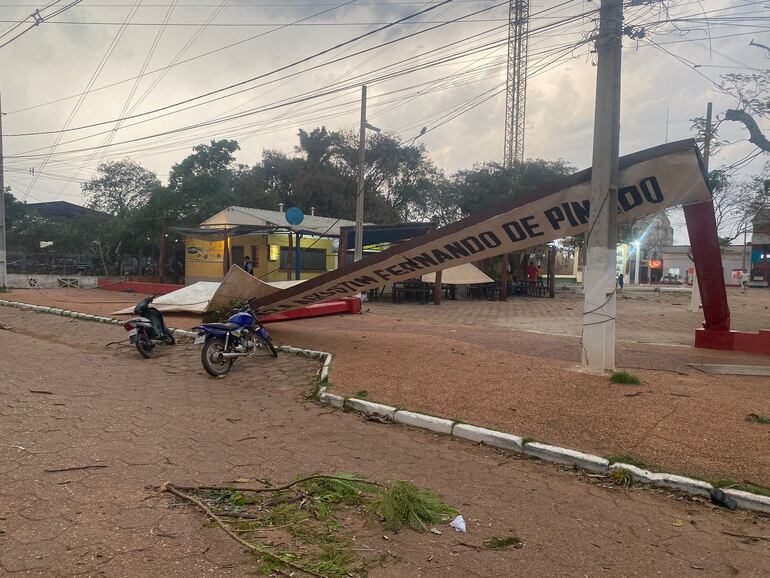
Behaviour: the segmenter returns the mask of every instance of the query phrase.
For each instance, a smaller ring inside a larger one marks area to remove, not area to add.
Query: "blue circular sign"
[[[302,223],[304,219],[304,215],[301,209],[297,207],[292,207],[286,210],[285,215],[286,220],[291,226],[296,226]]]

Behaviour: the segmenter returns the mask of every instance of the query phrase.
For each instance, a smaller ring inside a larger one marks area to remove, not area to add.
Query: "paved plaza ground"
[[[556,299],[514,298],[506,302],[451,300],[438,305],[366,303],[363,314],[310,319],[270,325],[270,330],[276,342],[335,352],[331,377],[332,391],[489,427],[607,457],[629,455],[651,467],[713,480],[732,480],[770,486],[770,427],[745,420],[748,414],[770,415],[770,377],[709,376],[689,367],[686,363],[729,363],[768,364],[767,357],[691,348],[694,330],[702,320],[702,313],[687,311],[691,294],[684,292],[627,291],[618,301],[618,364],[643,378],[640,386],[612,385],[607,379],[579,372],[581,296],[571,290],[559,291]],[[13,292],[12,298],[97,313],[110,313],[137,300],[137,295],[100,291],[25,291]],[[752,289],[744,296],[738,289],[728,288],[734,328],[753,331],[770,327],[770,290]],[[169,324],[188,328],[199,322],[196,317],[169,316]]]
[[[645,489],[625,489],[557,466],[497,452],[444,436],[368,421],[305,401],[318,362],[287,355],[239,360],[227,380],[208,379],[200,367],[198,350],[189,344],[165,349],[148,362],[127,346],[105,344],[124,338],[119,327],[0,307],[0,353],[0,576],[254,576],[256,562],[194,509],[168,507],[171,501],[152,487],[169,480],[182,484],[220,484],[240,478],[286,481],[311,472],[356,472],[376,480],[407,479],[438,492],[469,521],[469,534],[460,536],[446,528],[441,535],[385,532],[373,521],[358,537],[362,546],[386,553],[389,563],[371,570],[372,577],[647,576],[767,576],[770,555],[770,518],[722,510],[696,499]],[[524,541],[524,548],[499,552],[468,548],[491,536],[513,533]],[[84,466],[104,466],[85,470],[47,471]],[[376,317],[371,315],[347,319],[351,324]],[[272,327],[285,334],[291,325]]]

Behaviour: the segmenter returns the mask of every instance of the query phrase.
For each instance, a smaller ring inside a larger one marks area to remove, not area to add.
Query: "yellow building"
[[[307,214],[300,225],[293,227],[287,224],[285,212],[241,207],[228,207],[203,222],[198,229],[179,229],[185,236],[185,283],[190,284],[199,281],[220,281],[232,263],[243,267],[245,257],[249,256],[254,266],[254,276],[266,281],[280,281],[295,278],[295,266],[294,259],[297,237],[299,233],[301,254],[301,279],[308,279],[337,268],[337,252],[340,227],[355,225],[350,221]]]

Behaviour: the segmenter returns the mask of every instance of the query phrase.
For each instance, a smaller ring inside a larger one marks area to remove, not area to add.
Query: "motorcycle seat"
[[[229,323],[208,323],[203,326],[206,327],[227,331],[231,331],[236,329],[241,326],[237,324],[228,322]]]

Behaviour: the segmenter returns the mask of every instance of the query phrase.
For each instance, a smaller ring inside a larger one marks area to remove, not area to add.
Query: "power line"
[[[81,2],[83,0],[74,0],[63,7],[48,15],[42,15],[41,12],[57,4],[62,0],[55,0],[41,9],[36,11],[23,21],[16,23],[16,26],[11,27],[0,35],[1,39],[23,24],[28,22],[30,18],[34,21],[26,28],[8,40],[0,44],[1,49],[25,34],[33,28],[45,22],[49,19],[67,10]]]
[[[117,32],[94,72],[89,80],[85,91],[73,108],[65,122],[63,131],[59,133],[50,148],[40,167],[40,171],[43,171],[51,155],[63,136],[64,132],[75,117],[79,111],[89,91],[101,73],[123,35],[125,31],[125,27],[121,27]],[[136,12],[142,0],[136,0],[125,19],[126,23],[130,20]],[[38,177],[36,173],[24,192],[24,199],[37,181]]]
[[[138,114],[126,116],[121,120],[127,120],[161,112],[236,88],[289,69],[311,60],[354,42],[392,27],[402,21],[433,10],[455,0],[444,0],[440,3],[386,25],[370,31],[351,39],[267,72],[245,80],[158,108]],[[439,24],[428,29],[415,32],[345,56],[340,57],[332,61],[303,70],[305,72],[344,60],[369,52],[378,48],[399,42],[425,32],[434,30],[447,24]],[[70,128],[62,131],[41,131],[26,133],[9,134],[8,137],[17,136],[33,136],[51,134],[56,134],[60,132],[71,132],[113,123],[120,119],[114,119]],[[461,20],[480,12],[485,11],[507,3],[501,2],[494,6],[454,19],[454,21]],[[232,96],[236,93],[217,98],[204,104]],[[174,114],[181,111],[174,111],[163,115]]]

